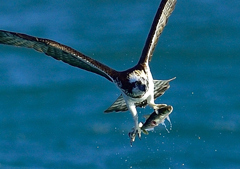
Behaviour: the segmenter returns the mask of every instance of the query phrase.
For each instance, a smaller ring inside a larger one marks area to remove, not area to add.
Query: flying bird
[[[175,78],[167,80],[153,80],[149,65],[155,48],[162,32],[167,23],[169,17],[173,11],[177,0],[162,0],[160,4],[154,19],[144,47],[138,63],[133,67],[124,71],[118,71],[111,68],[83,54],[72,48],[52,40],[35,37],[20,33],[0,30],[0,43],[4,44],[35,49],[37,51],[42,52],[49,56],[53,57],[54,59],[62,61],[68,64],[102,76],[111,82],[113,82],[121,90],[121,95],[117,99],[105,112],[116,112],[129,110],[133,117],[135,125],[132,132],[128,134],[133,141],[137,135],[141,139],[141,130],[138,124],[138,116],[136,107],[144,107],[148,105],[154,109],[158,109],[162,106],[167,106],[164,104],[155,104],[155,99],[163,94],[170,87],[169,82]]]

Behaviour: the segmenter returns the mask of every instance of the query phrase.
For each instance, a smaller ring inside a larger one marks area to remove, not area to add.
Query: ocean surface
[[[127,169],[184,168],[188,169],[205,168],[240,168],[240,38],[240,1],[208,0],[178,0],[175,10],[161,36],[150,65],[154,79],[168,79],[176,77],[171,83],[170,89],[161,97],[157,99],[155,103],[165,103],[175,108],[170,116],[173,126],[169,134],[161,124],[147,135],[143,135],[140,141],[137,137],[131,148],[128,133],[134,125],[130,112],[104,114],[103,112],[113,103],[120,93],[114,84],[99,76],[68,65],[33,50],[8,46],[0,45],[0,168],[21,169],[54,169],[58,168]],[[28,34],[39,37],[51,39],[72,47],[89,56],[117,70],[124,70],[136,64],[139,58],[160,0],[144,0],[138,1],[116,0],[112,1],[88,0],[83,1],[71,0],[67,1],[45,0],[17,1],[9,0],[1,2],[0,9],[0,29]],[[154,111],[148,107],[144,109],[138,108],[140,122],[144,120],[143,115],[149,114]],[[165,123],[169,129],[169,123]]]

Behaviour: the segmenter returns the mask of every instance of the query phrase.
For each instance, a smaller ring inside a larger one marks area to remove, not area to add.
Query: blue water
[[[171,88],[160,98],[155,102],[171,104],[175,109],[170,116],[173,126],[169,134],[162,125],[158,127],[148,135],[143,135],[142,140],[136,139],[131,148],[128,133],[134,124],[130,112],[122,113],[103,114],[104,110],[110,106],[120,93],[115,86],[103,78],[79,69],[75,68],[32,50],[0,45],[0,168],[48,169],[63,168],[129,168],[137,169],[171,168],[240,168],[240,162],[240,102],[240,87],[239,83],[240,73],[239,39],[240,35],[240,1],[206,0],[179,0],[175,9],[161,37],[150,65],[154,79],[167,79],[177,76],[176,80],[171,82]],[[95,0],[85,1],[35,1],[17,1],[9,0],[0,3],[0,29],[24,33],[40,37],[52,39],[70,46],[118,70],[125,70],[137,62],[159,3],[159,0],[127,1],[99,1]],[[143,121],[143,115],[153,112],[150,108],[138,109],[140,120]]]

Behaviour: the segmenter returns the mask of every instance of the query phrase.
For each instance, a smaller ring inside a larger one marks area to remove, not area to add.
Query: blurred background
[[[115,86],[105,79],[94,74],[72,67],[33,50],[0,45],[0,168],[48,169],[55,168],[130,168],[138,169],[143,168],[151,169],[160,168],[240,168],[240,143],[240,102],[239,86],[240,70],[239,42],[240,32],[240,1],[206,0],[179,0],[173,13],[158,43],[150,66],[154,79],[169,79],[173,77],[178,77],[171,83],[171,87],[162,97],[157,99],[155,103],[165,103],[173,106],[174,110],[170,116],[173,126],[169,134],[161,125],[148,135],[142,135],[142,140],[136,139],[131,148],[128,133],[133,126],[133,120],[130,112],[105,114],[103,113],[115,100],[119,96],[120,92]],[[103,1],[96,0],[80,1],[73,0],[65,1],[47,0],[17,1],[9,0],[1,2],[0,11],[0,29],[28,34],[39,37],[51,39],[72,47],[89,56],[117,70],[124,70],[136,64],[139,58],[160,0],[151,0],[129,1],[125,0]],[[153,110],[148,107],[144,109],[138,109],[140,121],[144,121],[143,115],[150,114]],[[167,128],[170,124],[166,122]]]

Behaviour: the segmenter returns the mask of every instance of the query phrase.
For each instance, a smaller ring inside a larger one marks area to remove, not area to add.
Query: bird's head
[[[148,78],[144,71],[136,71],[138,70],[134,71],[130,74],[129,75],[129,90],[126,92],[125,93],[130,96],[136,98],[142,97],[148,90],[149,86]]]

